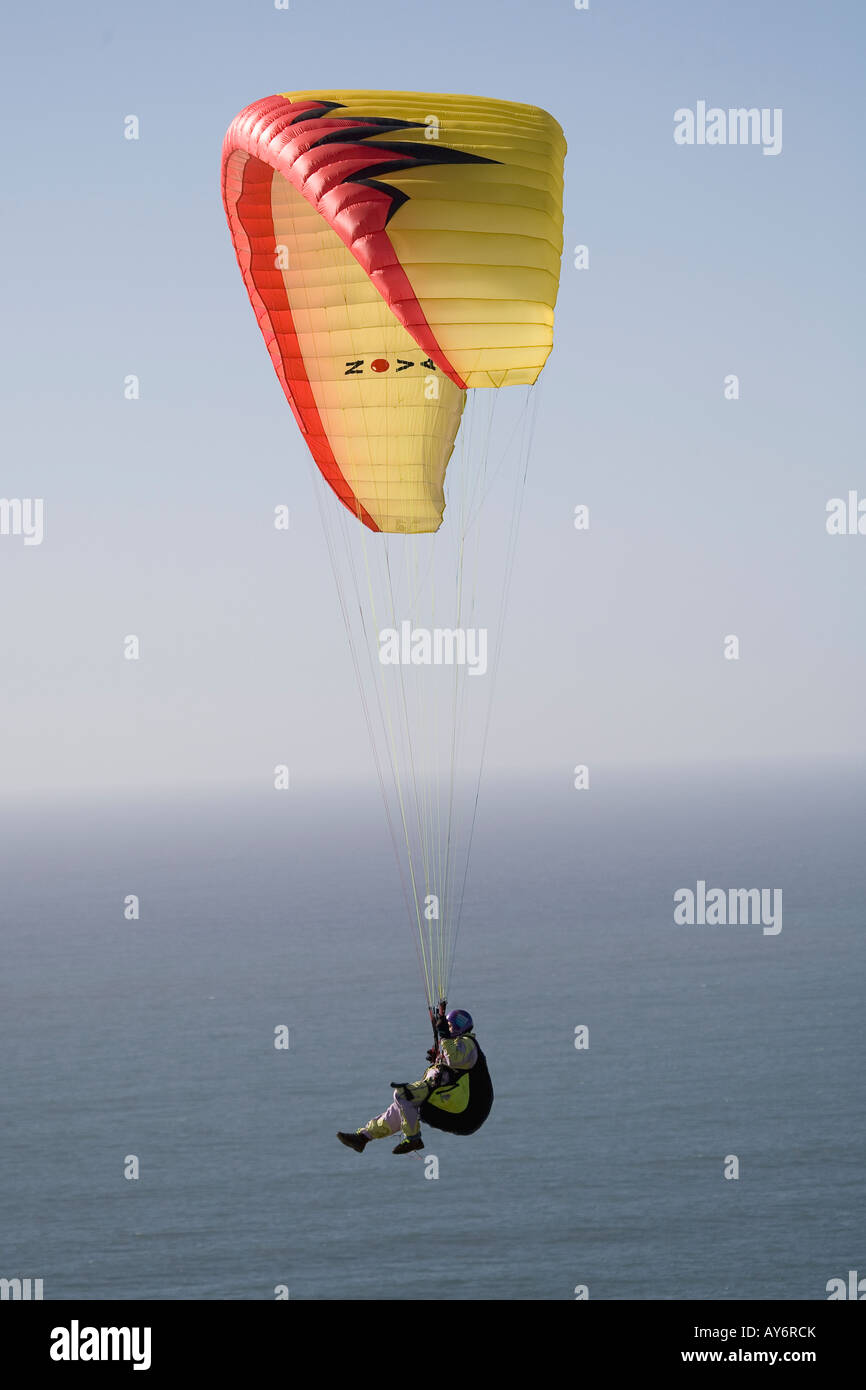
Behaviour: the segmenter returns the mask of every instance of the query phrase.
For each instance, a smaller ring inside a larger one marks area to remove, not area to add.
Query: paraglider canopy
[[[552,116],[537,107],[467,96],[357,91],[311,91],[273,95],[249,106],[232,121],[223,148],[223,197],[239,265],[276,372],[319,470],[346,507],[373,532],[420,533],[438,530],[444,510],[444,479],[468,388],[534,383],[550,351],[562,244],[562,171],[565,142]]]

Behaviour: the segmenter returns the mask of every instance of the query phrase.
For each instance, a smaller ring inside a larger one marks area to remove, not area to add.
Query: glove
[[[401,1083],[389,1082],[389,1084],[400,1099],[412,1101],[412,1091],[409,1083]]]
[[[431,1063],[435,1062],[438,1056],[438,1047],[432,1047],[427,1050],[426,1059]]]
[[[445,1015],[437,1015],[435,1022],[436,1032],[439,1037],[450,1038],[451,1034],[450,1025]]]

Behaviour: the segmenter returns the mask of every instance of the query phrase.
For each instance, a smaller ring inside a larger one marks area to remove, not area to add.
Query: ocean
[[[866,947],[866,787],[862,768],[839,765],[592,770],[590,790],[574,790],[569,770],[521,782],[489,780],[483,795],[450,1003],[473,1012],[497,1093],[490,1121],[471,1139],[428,1131],[422,1156],[394,1157],[386,1140],[357,1155],[337,1143],[336,1130],[356,1128],[390,1103],[389,1082],[419,1077],[430,1034],[417,960],[383,815],[372,791],[336,785],[287,791],[93,795],[24,802],[1,809],[3,899],[0,917],[3,1138],[0,1278],[42,1278],[45,1299],[271,1300],[284,1287],[292,1300],[572,1300],[583,1289],[591,1300],[824,1300],[828,1279],[866,1270],[862,1040]],[[782,889],[782,929],[676,924],[673,893],[702,881],[709,887]],[[123,915],[128,894],[141,900],[138,920]],[[289,1028],[287,1050],[273,1046],[279,1028]]]

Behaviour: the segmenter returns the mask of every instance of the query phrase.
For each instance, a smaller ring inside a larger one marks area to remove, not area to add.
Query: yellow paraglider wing
[[[550,353],[562,242],[563,136],[555,120],[539,108],[473,97],[422,94],[330,91],[286,93],[255,103],[236,118],[226,137],[223,156],[224,199],[238,260],[277,373],[320,470],[345,505],[371,530],[427,533],[439,528],[444,508],[443,482],[468,387],[533,383]]]

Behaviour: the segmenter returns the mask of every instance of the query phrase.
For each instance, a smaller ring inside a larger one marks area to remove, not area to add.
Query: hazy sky
[[[256,782],[285,760],[302,785],[371,769],[305,449],[269,362],[238,272],[219,195],[222,134],[237,111],[255,99],[288,88],[383,88],[474,93],[540,104],[558,117],[568,139],[564,262],[554,352],[546,369],[489,756],[492,769],[540,769],[559,779],[575,764],[864,754],[866,536],[827,536],[825,502],[866,486],[863,439],[863,6],[857,2],[592,0],[589,14],[562,0],[527,3],[292,0],[288,12],[248,0],[22,6],[4,15],[4,428],[1,496],[45,498],[44,543],[0,535],[2,662],[2,790]],[[698,103],[782,109],[783,149],[775,158],[754,147],[681,147],[673,142],[673,111]],[[272,507],[291,506],[290,533],[273,532]],[[575,504],[590,505],[590,532],[572,528]],[[127,633],[141,637],[141,661],[122,659]],[[141,377],[141,400],[123,400],[126,374]],[[575,244],[590,246],[590,270],[572,268]],[[725,374],[740,376],[740,400],[724,400]],[[740,661],[724,660],[723,639],[740,637]],[[140,140],[123,139],[126,115],[139,116]]]

